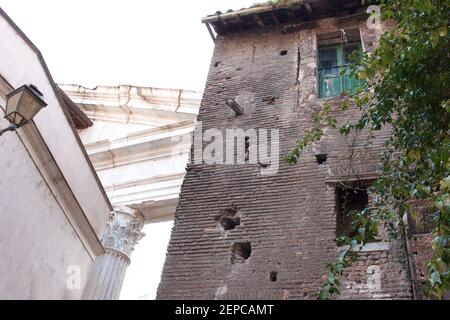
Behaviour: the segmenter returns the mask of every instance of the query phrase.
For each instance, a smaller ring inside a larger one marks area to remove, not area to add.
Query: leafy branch
[[[446,290],[450,290],[450,275],[449,271],[450,255],[450,158],[450,43],[449,28],[450,2],[446,0],[381,0],[382,19],[394,21],[396,25],[382,35],[378,47],[370,54],[365,54],[358,63],[353,63],[349,74],[366,82],[365,89],[353,96],[348,96],[340,106],[332,108],[327,104],[313,116],[313,126],[306,131],[286,159],[291,164],[296,163],[304,150],[311,144],[321,140],[327,127],[338,129],[341,134],[346,135],[353,131],[369,130],[375,132],[388,127],[392,134],[386,142],[384,154],[380,161],[380,175],[371,188],[375,200],[363,214],[358,230],[364,225],[364,220],[385,225],[391,237],[405,237],[403,226],[403,217],[411,211],[415,202],[424,200],[430,203],[431,216],[433,224],[433,241],[429,244],[434,254],[427,264],[429,279],[427,294],[442,299]],[[350,249],[339,255],[338,261],[327,265],[328,277],[319,294],[319,298],[328,298],[335,293],[339,293],[339,278],[355,259],[353,244],[368,241],[358,232],[356,237],[344,239]],[[336,117],[337,112],[348,110],[349,106],[362,112],[357,120],[338,127]]]

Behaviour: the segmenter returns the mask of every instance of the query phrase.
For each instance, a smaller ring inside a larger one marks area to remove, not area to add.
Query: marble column
[[[89,274],[82,298],[86,300],[117,300],[119,297],[126,270],[130,262],[130,256],[136,244],[144,235],[141,231],[144,224],[143,217],[138,211],[128,207],[122,206],[118,207],[114,207],[114,211],[111,214],[104,234],[101,240],[105,250],[105,253],[97,257]]]

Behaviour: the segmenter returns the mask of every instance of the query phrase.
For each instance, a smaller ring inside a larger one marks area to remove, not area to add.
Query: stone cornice
[[[113,203],[130,206],[139,210],[147,223],[172,220],[178,201],[178,197],[185,172],[180,163],[188,160],[194,123],[201,103],[201,93],[191,91],[127,86],[112,87],[100,86],[92,90],[76,85],[60,85],[66,93],[94,122],[94,127],[79,132],[88,140],[85,147],[95,168],[103,179],[104,188]],[[143,166],[156,166],[154,171],[135,173]],[[108,136],[108,130],[113,130],[116,126],[118,135]],[[100,122],[109,122],[103,126]]]
[[[191,133],[193,129],[193,123],[189,124],[185,123],[179,127],[172,127],[173,131],[170,130],[158,132],[157,131],[141,132],[133,137],[129,136],[112,141],[108,140],[101,140],[86,146],[87,151],[94,166],[98,170],[102,170],[122,165],[171,157],[175,154],[183,154],[188,153],[191,142]]]
[[[163,138],[176,136],[187,132],[191,132],[193,128],[193,121],[182,121],[182,122],[141,131],[129,134],[121,138],[113,140],[108,139],[100,140],[90,143],[85,144],[86,152],[90,155],[102,152],[106,149],[110,150],[113,149],[119,149],[128,146],[136,145],[151,141],[159,140]],[[176,131],[182,131],[179,133]]]
[[[192,91],[176,89],[164,89],[123,85],[117,87],[109,86],[99,86],[93,89],[86,88],[78,85],[60,85],[61,89],[86,113],[88,117],[94,120],[100,120],[130,123],[150,124],[155,125],[168,124],[180,121],[194,119],[198,112],[202,95],[201,93]]]
[[[129,181],[125,183],[118,184],[114,184],[114,186],[108,186],[104,189],[108,192],[114,191],[127,188],[139,186],[153,184],[151,183],[166,182],[170,182],[170,181],[183,179],[185,175],[185,171],[181,172],[176,172],[172,174],[162,175],[158,175],[151,177],[137,180]]]

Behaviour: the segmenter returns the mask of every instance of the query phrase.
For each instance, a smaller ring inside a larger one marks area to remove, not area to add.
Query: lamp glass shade
[[[47,105],[39,96],[40,94],[30,87],[25,85],[17,89],[7,95],[7,100],[5,116],[10,122],[18,127],[22,126],[33,118],[41,109]]]

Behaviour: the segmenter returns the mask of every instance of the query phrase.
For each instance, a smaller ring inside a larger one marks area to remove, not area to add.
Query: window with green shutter
[[[341,38],[337,38],[333,41],[332,37],[330,42],[329,38],[327,43],[321,45],[319,41],[318,54],[318,72],[319,98],[330,98],[338,96],[345,92],[351,94],[355,94],[357,90],[364,83],[354,77],[350,76],[349,67],[351,61],[351,57],[354,52],[362,52],[362,48],[360,40],[350,42],[346,41],[344,42]]]

